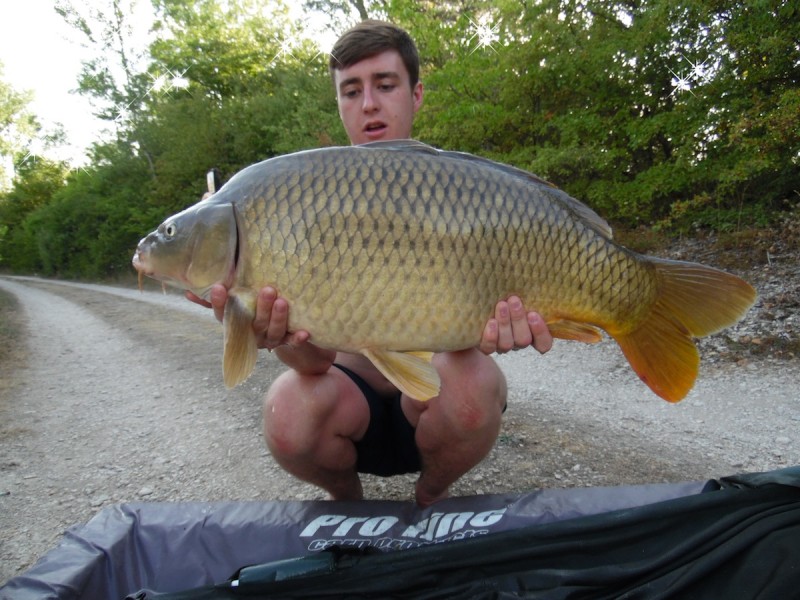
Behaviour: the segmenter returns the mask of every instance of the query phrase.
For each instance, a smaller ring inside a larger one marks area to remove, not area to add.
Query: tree
[[[339,25],[346,21],[352,21],[356,16],[358,20],[365,20],[371,18],[383,3],[379,0],[368,2],[364,0],[305,0],[303,4],[306,11],[312,13],[325,14],[330,20]]]
[[[68,0],[56,0],[55,10],[80,36],[84,45],[93,49],[95,58],[84,62],[78,82],[78,92],[91,98],[97,103],[97,117],[122,125],[126,118],[139,112],[142,108],[141,101],[148,88],[148,81],[144,74],[147,62],[146,48],[137,48],[130,18],[137,4],[137,0],[107,0],[105,6],[98,4],[88,6]]]
[[[158,3],[160,37],[152,46],[152,73],[181,73],[186,86],[148,97],[149,118],[137,126],[143,142],[153,150],[156,177],[155,200],[167,210],[176,209],[196,200],[203,191],[205,171],[216,166],[228,176],[252,163],[278,154],[318,145],[344,142],[344,134],[338,119],[324,57],[310,40],[303,40],[301,28],[289,21],[287,9],[278,3],[266,10],[262,4],[243,0],[237,2],[162,0]]]
[[[24,224],[27,219],[48,204],[56,193],[64,187],[68,169],[64,164],[40,157],[35,160],[19,162],[12,189],[0,196],[0,226],[7,228],[6,235],[0,238],[0,265],[18,271],[29,271],[36,270],[38,253],[36,249],[36,241],[24,230]]]
[[[798,186],[797,100],[800,60],[795,10],[787,5],[720,3],[668,0],[611,3],[592,0],[546,0],[532,4],[475,2],[473,9],[439,33],[441,38],[464,41],[483,17],[493,40],[483,48],[456,51],[456,56],[426,74],[426,107],[418,120],[420,134],[437,144],[483,153],[532,170],[548,178],[609,217],[630,225],[658,221],[679,226],[673,207],[704,224],[720,227],[724,222],[703,217],[704,211],[756,211],[777,206]]]
[[[144,118],[146,111],[145,99],[158,81],[152,79],[147,72],[149,61],[147,48],[136,42],[137,37],[130,15],[134,14],[138,0],[107,0],[105,5],[86,6],[70,0],[56,0],[55,9],[78,33],[83,44],[93,49],[94,59],[84,62],[78,82],[78,92],[90,98],[96,106],[96,116],[112,124],[118,138],[128,143],[133,151],[146,160],[152,162],[150,150],[139,140],[135,138],[135,129],[130,124]]]
[[[44,203],[15,220],[14,235],[6,234],[3,243],[16,259],[7,263],[15,268],[74,277],[100,277],[130,270],[130,257],[139,238],[171,213],[197,201],[205,190],[205,174],[210,167],[219,167],[226,177],[254,162],[278,154],[322,144],[347,143],[336,112],[325,60],[311,41],[296,37],[283,6],[262,13],[260,3],[241,0],[233,2],[166,0],[158,4],[158,37],[151,46],[145,73],[129,69],[129,77],[111,81],[109,58],[95,60],[84,72],[99,74],[95,79],[82,78],[85,90],[111,105],[136,93],[137,84],[147,78],[152,84],[118,124],[116,140],[94,146],[89,166],[70,175],[65,186]],[[104,21],[100,16],[64,11],[90,42],[105,39],[94,31],[114,32],[120,28],[121,20]],[[111,50],[121,62],[126,53]],[[22,247],[29,258],[22,260]]]
[[[13,165],[20,156],[24,156],[23,150],[27,148],[39,129],[37,121],[33,114],[29,112],[28,107],[31,100],[31,92],[16,92],[3,78],[3,66],[0,61],[0,191],[7,188],[13,176]]]
[[[620,225],[657,225],[675,231],[696,227],[731,228],[745,222],[768,223],[772,212],[795,205],[800,184],[800,52],[800,20],[792,3],[679,0],[545,0],[523,3],[513,0],[350,0],[306,2],[335,16],[338,25],[363,16],[386,18],[408,29],[419,45],[426,102],[416,121],[415,137],[442,147],[473,152],[533,171],[549,179]],[[75,276],[103,276],[126,271],[136,241],[169,214],[197,201],[205,189],[205,172],[217,166],[227,178],[245,166],[276,155],[322,145],[348,143],[337,114],[325,57],[292,18],[285,3],[254,0],[157,0],[152,44],[141,58],[129,50],[125,13],[132,0],[111,0],[102,15],[59,5],[89,43],[109,48],[105,57],[88,64],[80,83],[117,127],[116,139],[93,147],[89,166],[65,177],[56,165],[31,161],[0,204],[0,254],[6,267]],[[35,178],[54,183],[35,192]]]

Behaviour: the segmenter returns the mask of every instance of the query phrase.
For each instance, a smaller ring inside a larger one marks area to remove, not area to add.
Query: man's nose
[[[362,110],[365,112],[373,112],[379,108],[378,99],[373,90],[368,88],[364,90],[363,99]]]

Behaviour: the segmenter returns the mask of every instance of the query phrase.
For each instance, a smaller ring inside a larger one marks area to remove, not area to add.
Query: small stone
[[[111,499],[108,495],[102,494],[90,500],[90,506],[94,508],[100,507]]]
[[[143,497],[152,495],[154,492],[153,488],[147,487],[142,487],[138,492],[138,496]]]

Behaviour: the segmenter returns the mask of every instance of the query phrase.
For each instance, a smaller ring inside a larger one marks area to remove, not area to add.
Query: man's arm
[[[337,352],[317,347],[309,342],[310,335],[307,331],[287,332],[289,308],[287,301],[279,296],[274,288],[266,287],[259,291],[253,328],[260,348],[275,350],[279,359],[291,368],[308,374],[323,373],[329,369],[335,358]],[[526,312],[519,297],[511,296],[508,300],[498,302],[495,309],[495,316],[487,321],[478,347],[484,354],[503,353],[532,346],[543,355],[552,348],[553,338],[543,318],[536,312]],[[189,300],[213,309],[217,320],[222,321],[228,291],[221,285],[213,285],[210,292],[210,303],[187,291],[186,296]]]
[[[259,348],[274,350],[279,359],[290,368],[305,374],[321,374],[327,372],[335,359],[336,351],[318,347],[309,342],[310,335],[307,331],[287,332],[289,307],[285,299],[278,297],[277,291],[269,286],[260,290],[257,299],[256,316],[253,322],[253,328]],[[193,302],[213,309],[216,318],[222,323],[227,296],[227,289],[218,283],[210,289],[210,303],[189,292],[185,296]]]
[[[290,368],[305,374],[322,374],[329,370],[336,356],[336,351],[319,347],[309,342],[310,334],[303,330],[288,334],[289,306],[286,300],[279,297],[276,290],[270,286],[260,290],[257,300],[256,316],[253,325],[259,347],[274,350],[279,359]]]

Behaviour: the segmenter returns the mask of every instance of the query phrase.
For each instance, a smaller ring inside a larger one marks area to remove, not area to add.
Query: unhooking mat
[[[107,507],[84,526],[70,528],[62,542],[26,573],[0,588],[0,598],[20,600],[54,598],[186,600],[192,598],[697,598],[800,598],[800,467],[761,474],[740,475],[709,482],[553,490],[448,499],[424,510],[410,503],[385,501],[315,502],[141,503]]]

